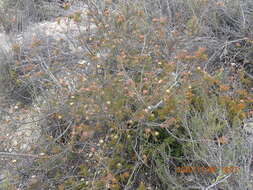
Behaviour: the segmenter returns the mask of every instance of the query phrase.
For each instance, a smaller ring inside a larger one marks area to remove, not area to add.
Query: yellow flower
[[[155,136],[159,136],[159,132],[157,130],[155,133]]]

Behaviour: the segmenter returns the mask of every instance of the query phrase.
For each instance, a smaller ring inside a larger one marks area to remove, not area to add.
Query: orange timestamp
[[[227,174],[232,173],[237,173],[240,169],[239,167],[235,166],[218,167],[214,166],[203,167],[197,166],[183,166],[181,167],[177,167],[176,170],[177,173],[214,173],[218,171],[218,169],[221,169],[223,173]]]

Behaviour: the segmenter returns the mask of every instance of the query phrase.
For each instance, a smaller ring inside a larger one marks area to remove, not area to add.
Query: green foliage
[[[137,189],[138,190],[146,190],[146,189],[145,185],[142,181]]]

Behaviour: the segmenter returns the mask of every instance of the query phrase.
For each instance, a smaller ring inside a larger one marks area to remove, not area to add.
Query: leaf
[[[146,190],[145,184],[142,182],[138,185],[140,186],[136,189],[139,190]]]
[[[64,190],[64,185],[62,184],[60,185],[58,185],[58,190]]]
[[[68,10],[70,7],[70,3],[64,3],[63,5],[63,9],[66,10]]]
[[[224,136],[220,137],[217,139],[217,140],[219,144],[223,145],[224,144],[228,144],[228,138]]]

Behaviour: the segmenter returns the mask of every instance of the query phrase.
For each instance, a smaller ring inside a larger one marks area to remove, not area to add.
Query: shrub
[[[241,128],[242,123],[250,114],[252,103],[252,96],[249,92],[251,83],[240,66],[236,67],[229,62],[238,60],[230,56],[235,49],[243,56],[252,46],[247,36],[250,32],[250,25],[243,33],[240,26],[242,20],[232,20],[242,14],[249,23],[249,15],[245,12],[239,12],[234,1],[217,3],[213,1],[169,1],[171,6],[167,6],[165,1],[135,1],[135,7],[132,1],[104,1],[88,2],[86,15],[79,11],[69,15],[69,19],[81,26],[94,26],[95,30],[80,27],[79,35],[69,34],[59,42],[41,34],[29,41],[24,41],[23,46],[14,48],[18,52],[13,59],[24,63],[25,66],[34,65],[25,78],[26,73],[19,73],[18,78],[22,79],[22,85],[32,82],[35,87],[41,89],[46,98],[40,106],[45,116],[41,123],[44,130],[44,138],[38,151],[44,153],[47,160],[43,158],[36,159],[30,169],[30,173],[35,172],[43,176],[43,182],[59,189],[67,188],[78,189],[179,189],[237,189],[250,188],[250,170],[251,146]],[[183,166],[218,167],[217,173],[178,173],[175,168]],[[241,172],[231,175],[221,168],[229,166],[240,167]],[[71,43],[80,48],[79,52],[73,53],[69,47]],[[31,76],[38,71],[43,71],[41,78]],[[214,14],[213,20],[207,20],[210,14]],[[229,38],[224,41],[223,37],[228,34]],[[56,52],[52,56],[47,52]],[[245,2],[242,6],[250,5]],[[211,7],[213,12],[208,12]],[[241,65],[237,61],[235,65]]]

